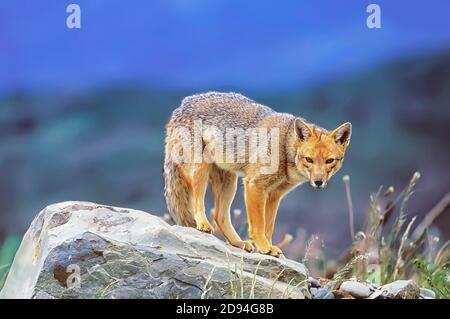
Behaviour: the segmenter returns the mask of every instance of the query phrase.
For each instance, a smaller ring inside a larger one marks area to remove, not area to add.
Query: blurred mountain
[[[8,233],[23,232],[32,220],[35,212],[51,203],[67,200],[85,200],[117,206],[131,207],[161,214],[166,211],[163,195],[162,166],[165,122],[184,96],[199,92],[158,90],[141,87],[111,87],[77,94],[61,92],[34,93],[18,92],[0,98],[0,237]],[[338,78],[296,90],[269,92],[240,92],[281,112],[293,113],[330,129],[345,121],[351,121],[354,126],[352,142],[343,169],[335,176],[326,190],[319,192],[303,186],[289,194],[281,205],[276,236],[280,237],[301,227],[312,233],[319,233],[333,253],[350,243],[347,216],[347,208],[341,178],[343,174],[350,174],[356,214],[357,229],[361,228],[368,207],[369,193],[377,190],[380,185],[394,185],[399,189],[407,183],[414,171],[419,170],[423,177],[410,203],[410,214],[422,216],[450,189],[450,180],[448,139],[450,135],[450,51],[393,62],[357,74]],[[439,229],[446,238],[450,233],[450,219],[448,215],[438,220]],[[242,194],[238,193],[233,208],[244,208]]]
[[[368,2],[324,0],[319,2],[290,0],[280,1],[247,0],[244,6],[240,0],[193,1],[179,0],[134,0],[132,4],[119,0],[98,1],[76,0],[81,9],[81,29],[66,28],[67,2],[50,0],[33,1],[0,1],[0,93],[19,88],[42,90],[66,88],[80,90],[127,81],[174,88],[203,90],[227,84],[260,90],[281,89],[360,71],[368,66],[398,58],[448,46],[450,42],[450,28],[448,16],[450,2],[443,0],[407,0],[400,1],[376,0],[382,9],[382,29],[368,29],[366,23]]]

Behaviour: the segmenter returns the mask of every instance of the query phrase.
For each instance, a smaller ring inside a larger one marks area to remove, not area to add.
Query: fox
[[[263,254],[284,258],[282,250],[272,243],[272,239],[277,215],[281,200],[291,191],[300,185],[307,182],[315,189],[324,189],[332,176],[341,169],[351,137],[352,124],[347,122],[330,131],[311,123],[300,117],[285,113],[279,113],[268,107],[237,93],[208,92],[189,96],[183,99],[180,106],[174,110],[166,126],[165,150],[163,172],[165,185],[164,190],[167,207],[171,217],[176,224],[195,228],[206,233],[221,232],[230,245],[252,252],[256,251]],[[243,180],[244,196],[248,225],[249,240],[243,240],[236,231],[231,221],[230,209],[237,190],[239,177]],[[209,184],[214,196],[213,227],[207,216],[205,206],[205,195]],[[224,140],[230,128],[243,134],[232,141]],[[270,154],[270,161],[259,160],[258,153]],[[260,136],[252,139],[252,132],[265,132]],[[266,142],[259,145],[256,141],[262,140],[267,137]],[[225,158],[222,154],[224,150],[229,153]],[[266,135],[267,130],[275,133]]]

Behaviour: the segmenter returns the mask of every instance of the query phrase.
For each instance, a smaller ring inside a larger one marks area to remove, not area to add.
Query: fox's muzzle
[[[313,179],[315,180],[310,180],[310,184],[313,188],[318,189],[322,189],[326,186],[327,182],[322,179]]]

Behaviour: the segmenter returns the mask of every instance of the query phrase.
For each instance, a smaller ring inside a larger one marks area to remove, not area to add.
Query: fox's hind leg
[[[214,219],[218,227],[231,245],[236,247],[245,249],[247,251],[253,251],[254,249],[253,245],[248,241],[243,241],[237,233],[231,222],[230,212],[231,204],[237,191],[237,175],[233,173],[222,170],[213,164],[213,166],[210,173],[212,188],[214,195]]]
[[[196,223],[196,228],[201,231],[205,232],[212,233],[213,228],[209,222],[206,215],[204,202],[206,191],[208,184],[209,175],[210,169],[210,165],[205,163],[199,164],[187,164],[184,169],[185,177],[190,181],[190,185],[192,190],[192,205],[191,210],[193,214],[194,219]]]

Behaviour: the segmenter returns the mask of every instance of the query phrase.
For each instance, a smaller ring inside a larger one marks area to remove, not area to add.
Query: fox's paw
[[[259,251],[261,254],[265,254],[269,255],[282,259],[286,258],[285,257],[281,249],[278,247],[274,245],[267,245],[269,246],[262,248],[264,249],[259,249]]]
[[[197,224],[196,228],[201,231],[207,233],[213,233],[214,229],[209,222],[205,221],[198,223]]]
[[[243,249],[248,252],[253,252],[255,248],[254,247],[251,243],[250,241],[236,241],[238,242],[229,243],[233,246],[238,248]]]

